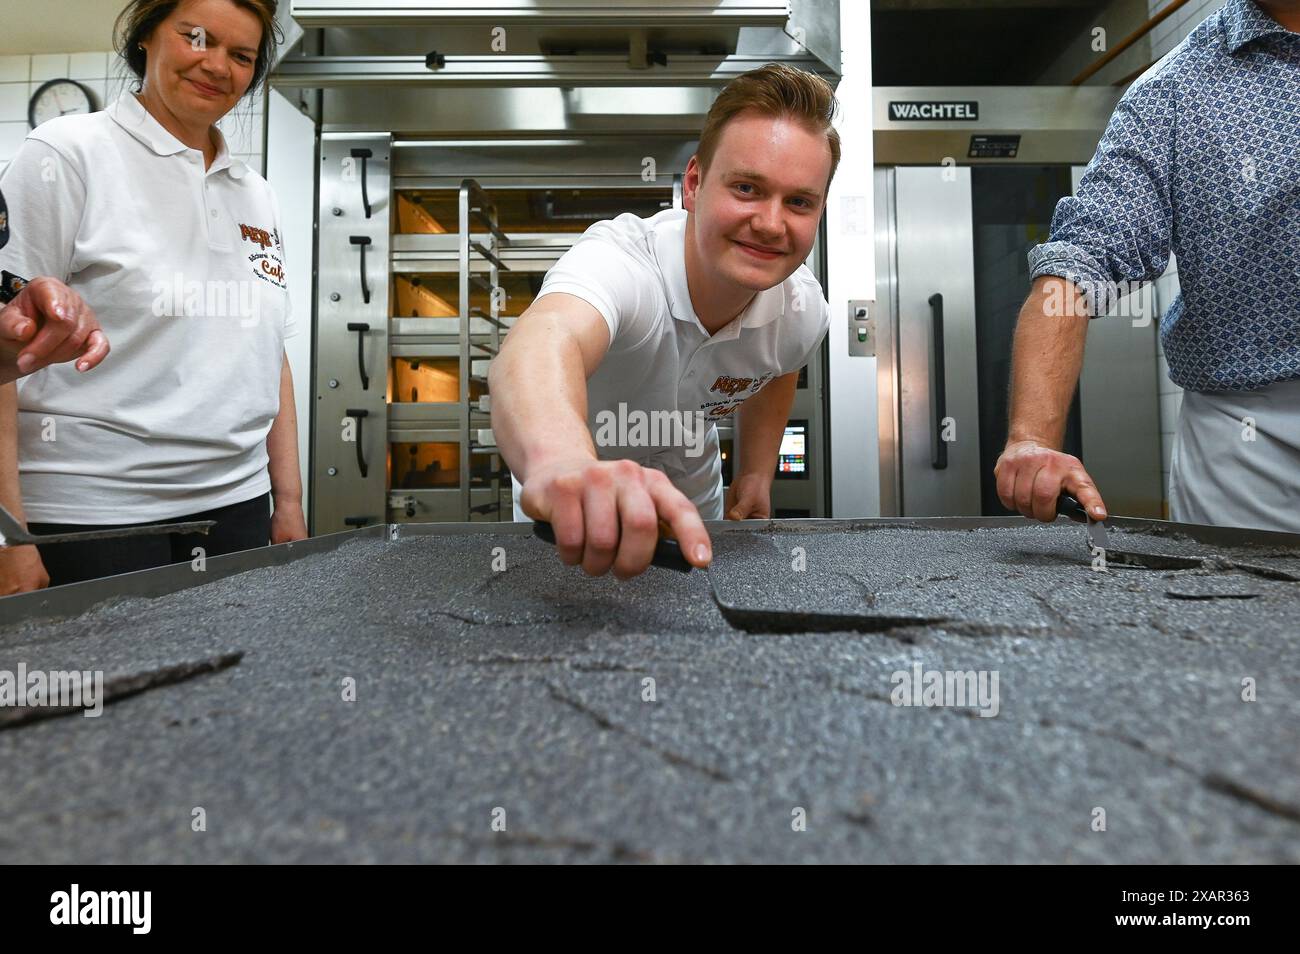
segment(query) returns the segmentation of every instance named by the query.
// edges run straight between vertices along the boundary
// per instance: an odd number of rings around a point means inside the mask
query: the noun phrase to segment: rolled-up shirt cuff
[[[1031,282],[1043,276],[1054,276],[1066,279],[1075,284],[1083,296],[1088,315],[1094,317],[1107,314],[1122,295],[1098,260],[1082,247],[1065,241],[1054,241],[1035,246],[1029,253],[1028,260]]]

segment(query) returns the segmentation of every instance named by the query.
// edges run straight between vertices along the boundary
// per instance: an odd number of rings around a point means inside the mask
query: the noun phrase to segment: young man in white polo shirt
[[[829,307],[805,261],[811,251],[839,155],[839,139],[831,124],[836,102],[829,84],[812,74],[773,63],[737,78],[715,100],[683,179],[684,210],[666,210],[644,220],[630,213],[593,225],[548,273],[538,296],[512,329],[490,371],[495,436],[516,480],[516,518],[546,520],[553,525],[561,559],[594,575],[633,576],[649,566],[661,521],[668,523],[691,563],[705,567],[711,560],[711,544],[701,519],[770,517],[770,487],[800,368],[814,356],[829,325]],[[741,451],[725,502],[715,422],[735,415]]]

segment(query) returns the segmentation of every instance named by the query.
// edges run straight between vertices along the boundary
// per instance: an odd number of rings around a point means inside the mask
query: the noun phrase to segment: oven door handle
[[[367,160],[373,156],[372,150],[365,148],[353,148],[350,152],[351,159],[361,159],[361,169],[360,174],[362,201],[366,219],[370,219],[372,215],[372,209],[368,195]]]
[[[371,292],[367,282],[366,269],[366,248],[373,242],[369,236],[349,236],[350,245],[360,246],[360,281],[364,304],[370,304]]]
[[[947,417],[944,348],[944,319],[942,294],[936,293],[928,298],[931,314],[930,390],[933,412],[931,423],[931,463],[933,469],[942,470],[948,467],[948,446],[941,434]]]
[[[346,325],[348,332],[357,332],[357,354],[358,368],[363,390],[369,390],[369,377],[366,371],[364,356],[364,343],[365,333],[370,331],[370,323],[360,322],[350,322]]]
[[[369,413],[366,409],[349,408],[345,412],[345,416],[353,418],[356,422],[355,446],[356,454],[356,460],[360,475],[364,480],[368,475],[368,466],[363,453],[363,422]]]

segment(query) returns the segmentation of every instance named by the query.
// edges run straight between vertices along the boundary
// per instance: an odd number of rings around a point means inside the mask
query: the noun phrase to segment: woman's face
[[[170,113],[185,125],[204,126],[213,124],[233,108],[247,90],[253,78],[262,32],[260,20],[253,12],[228,0],[181,0],[174,11],[141,44],[146,50],[145,95],[158,98]]]

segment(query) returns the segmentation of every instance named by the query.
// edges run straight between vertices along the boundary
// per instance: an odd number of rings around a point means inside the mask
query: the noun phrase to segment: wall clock
[[[49,119],[63,115],[91,113],[95,108],[91,92],[88,88],[71,79],[55,79],[42,84],[33,94],[29,103],[29,125],[33,129]]]

